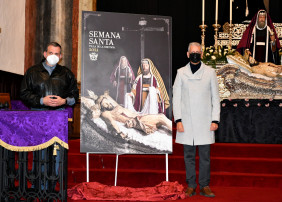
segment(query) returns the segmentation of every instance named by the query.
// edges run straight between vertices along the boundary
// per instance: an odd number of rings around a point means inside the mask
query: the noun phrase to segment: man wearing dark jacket
[[[20,95],[22,100],[30,107],[34,109],[42,109],[44,110],[61,108],[67,105],[74,105],[79,96],[76,79],[71,71],[66,67],[57,64],[62,57],[61,51],[61,47],[57,42],[52,42],[47,45],[46,51],[45,49],[44,54],[45,61],[38,64],[29,68],[25,74],[22,82]]]
[[[57,42],[52,42],[47,45],[46,51],[45,49],[44,54],[44,58],[46,59],[42,62],[29,68],[25,74],[22,82],[20,94],[22,101],[27,105],[33,110],[62,110],[67,105],[74,105],[77,100],[79,96],[79,92],[77,86],[77,82],[73,73],[66,67],[57,64],[62,57],[61,51],[61,47]],[[46,163],[46,169],[45,167],[45,163],[41,164],[41,172],[47,173],[43,171],[46,170],[54,170],[50,166],[48,162],[51,162],[47,159],[44,158],[47,156],[54,160],[55,158],[55,171],[57,176],[58,174],[60,155],[60,151],[58,151],[56,156],[51,157],[50,150],[44,149],[42,151],[42,158]],[[49,180],[45,184],[43,179],[41,181],[41,189],[44,190],[48,186],[52,190],[54,190],[55,186],[54,182],[48,183]],[[33,164],[33,168],[32,170],[36,172],[35,164]],[[49,179],[49,178],[45,175],[45,179]],[[36,155],[35,151],[33,155]]]

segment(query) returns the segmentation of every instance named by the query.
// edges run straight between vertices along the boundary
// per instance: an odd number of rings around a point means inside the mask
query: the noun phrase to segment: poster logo
[[[94,52],[90,53],[89,52],[90,60],[93,61],[97,61],[98,57],[98,53]]]

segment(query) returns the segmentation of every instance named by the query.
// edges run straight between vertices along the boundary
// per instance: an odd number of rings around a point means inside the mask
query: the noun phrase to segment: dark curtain
[[[43,58],[43,53],[46,49],[46,45],[51,41],[56,41],[57,35],[60,33],[56,33],[56,26],[59,26],[63,29],[59,32],[63,34],[63,37],[60,36],[60,41],[58,41],[62,47],[63,58],[62,65],[66,66],[71,69],[72,59],[72,14],[73,0],[65,0],[61,1],[62,5],[61,8],[56,8],[56,1],[52,0],[47,0],[43,1],[37,0],[36,3],[36,21],[35,46],[33,51],[34,55],[34,64],[39,63]],[[61,21],[56,21],[57,15],[62,12],[62,19],[60,18]]]
[[[241,143],[255,143],[278,144],[282,144],[282,106],[281,108],[282,102],[281,100],[223,100],[221,104],[221,115],[220,119],[219,129],[216,133],[216,142]]]
[[[282,6],[282,1],[280,0],[270,0],[269,4],[270,10],[270,15],[272,19],[273,22],[282,23],[282,14],[281,10]]]
[[[36,27],[35,40],[34,57],[35,59],[34,64],[36,64],[40,62],[43,58],[43,52],[47,44],[50,40],[51,30],[51,0],[41,1],[37,0],[36,5],[37,5],[36,9],[37,13],[36,20]]]

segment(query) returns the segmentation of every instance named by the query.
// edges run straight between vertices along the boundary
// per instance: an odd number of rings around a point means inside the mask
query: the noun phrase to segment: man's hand
[[[211,123],[210,130],[212,131],[216,131],[218,128],[218,124],[216,123]]]
[[[61,106],[65,104],[66,104],[66,99],[61,98],[60,96],[53,95],[49,95],[43,98],[43,103],[45,106],[56,107]]]
[[[177,131],[180,132],[184,132],[184,128],[182,122],[177,122]]]
[[[249,51],[251,50],[246,49],[246,53],[250,56],[253,54]]]

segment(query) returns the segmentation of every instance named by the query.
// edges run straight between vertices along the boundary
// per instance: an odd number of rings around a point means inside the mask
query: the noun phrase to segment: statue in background
[[[270,17],[265,10],[259,10],[257,14],[253,18],[251,22],[245,31],[237,47],[237,51],[243,55],[246,50],[251,57],[255,60],[259,62],[270,62],[278,65],[280,64],[279,55],[280,43],[278,38],[276,32],[275,28]]]

